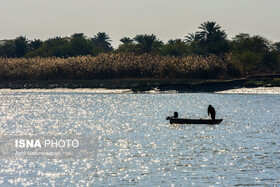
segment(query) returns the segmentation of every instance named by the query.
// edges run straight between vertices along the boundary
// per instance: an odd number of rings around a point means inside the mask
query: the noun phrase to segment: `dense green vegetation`
[[[128,67],[127,63],[124,59],[129,60],[146,59],[147,54],[152,60],[157,59],[152,64],[156,67],[162,70],[161,75],[156,75],[150,72],[150,76],[145,75],[149,73],[144,73],[143,77],[155,78],[159,77],[164,78],[200,78],[235,77],[259,73],[264,73],[279,72],[280,68],[280,42],[274,43],[261,36],[251,36],[250,34],[242,33],[237,35],[231,40],[228,39],[225,31],[217,24],[209,21],[201,24],[198,28],[197,32],[187,34],[184,39],[172,39],[165,43],[163,42],[154,35],[142,34],[136,35],[134,38],[124,37],[120,39],[121,43],[116,49],[113,49],[109,35],[101,31],[91,38],[86,36],[82,33],[76,33],[69,37],[56,37],[43,41],[39,39],[30,40],[23,36],[10,40],[0,40],[1,79],[13,79],[14,76],[19,78],[26,70],[15,68],[23,66],[15,63],[13,68],[9,66],[6,58],[21,58],[14,61],[20,63],[20,61],[37,64],[31,58],[37,59],[42,64],[42,60],[50,61],[51,57],[57,57],[55,61],[62,61],[68,58],[82,56],[90,56],[95,57],[102,61],[91,60],[99,71],[104,64],[114,62],[115,64],[111,71],[115,74],[108,76],[103,74],[97,77],[93,74],[88,78],[141,77],[142,75],[138,73],[145,71],[145,67],[150,65],[150,61],[141,61],[142,65],[136,66],[143,69],[134,70],[129,73],[130,70],[120,69]],[[186,62],[182,71],[186,71],[186,66],[192,64],[203,67],[199,71],[197,68],[196,76],[190,76],[190,74],[178,73],[174,64],[170,63],[171,57],[182,66],[183,59],[188,58],[194,60],[194,63]],[[204,62],[211,64],[215,55],[216,60],[220,63],[220,67],[226,66],[227,70],[220,73],[213,71],[212,72],[202,71],[203,68],[207,69]],[[115,59],[104,59],[104,53],[109,54],[105,57]],[[14,75],[15,71],[19,71],[18,76]],[[121,60],[115,60],[120,57],[121,55]],[[167,62],[163,62],[163,60],[170,60]],[[112,71],[117,68],[119,71]],[[167,67],[162,65],[167,63]],[[38,68],[38,72],[43,71]],[[68,69],[73,67],[69,65]],[[52,79],[53,77],[48,77],[48,79]],[[53,76],[53,72],[49,75]],[[64,78],[68,77],[65,74]],[[70,73],[68,71],[63,73]],[[9,73],[11,77],[7,76]]]

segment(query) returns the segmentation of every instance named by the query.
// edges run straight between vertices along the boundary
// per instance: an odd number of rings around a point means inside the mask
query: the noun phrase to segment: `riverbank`
[[[135,92],[130,89],[113,89],[93,88],[79,88],[75,89],[63,88],[55,88],[53,89],[0,89],[0,93],[2,94],[9,93],[39,93],[37,92],[43,93],[41,92],[48,93],[77,93],[98,94],[122,94],[143,93],[154,94],[157,93],[179,93],[176,90],[162,91],[158,89],[149,90],[147,91]],[[214,92],[214,93],[221,94],[263,94],[280,95],[280,87],[258,87],[256,88],[240,88],[221,91]]]
[[[239,88],[243,86],[246,80],[242,79],[232,80],[199,80],[179,79],[171,80],[149,79],[114,79],[112,80],[62,80],[40,81],[4,81],[0,82],[0,89],[47,89],[64,88],[75,89],[80,88],[93,89],[122,89],[126,90],[129,89],[133,92],[144,92],[152,90],[156,90],[164,92],[174,91],[179,92],[211,92],[227,90],[235,88]]]
[[[235,94],[280,94],[280,87],[259,87],[255,88],[243,88],[233,89],[222,91],[215,92],[218,93]]]
[[[71,89],[76,89],[81,88],[92,93],[93,89],[98,93],[110,93],[115,92],[119,93],[138,92],[136,93],[143,92],[153,93],[168,92],[176,92],[180,93],[187,92],[198,92],[235,93],[243,92],[248,93],[250,92],[246,90],[237,90],[246,87],[253,88],[264,87],[268,89],[268,87],[280,87],[280,75],[270,74],[272,75],[265,75],[253,76],[245,78],[236,79],[228,80],[201,80],[179,79],[166,80],[158,79],[122,79],[100,80],[59,80],[37,81],[0,81],[0,89],[53,89],[57,90],[66,88]],[[258,90],[260,92],[264,91]]]

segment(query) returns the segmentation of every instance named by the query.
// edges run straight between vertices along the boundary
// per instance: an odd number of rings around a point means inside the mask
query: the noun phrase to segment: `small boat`
[[[214,119],[216,120],[208,119],[195,119],[179,118],[174,118],[170,117],[165,119],[170,120],[170,124],[219,124],[224,120],[222,119]]]

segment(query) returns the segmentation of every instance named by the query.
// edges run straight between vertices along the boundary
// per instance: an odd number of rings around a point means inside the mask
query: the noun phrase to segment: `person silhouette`
[[[168,116],[167,115],[166,120],[177,118],[178,118],[178,112],[174,112],[174,116]]]
[[[215,120],[215,117],[216,113],[214,107],[213,108],[210,104],[208,107],[208,117],[210,113],[211,115],[211,119],[214,120]]]
[[[178,112],[174,112],[174,114],[173,118],[178,118]]]

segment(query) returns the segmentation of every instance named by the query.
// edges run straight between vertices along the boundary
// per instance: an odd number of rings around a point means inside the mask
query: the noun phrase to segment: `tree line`
[[[215,22],[209,21],[201,24],[196,32],[187,34],[184,39],[172,39],[165,43],[159,39],[153,34],[141,34],[137,35],[133,38],[128,37],[124,37],[120,39],[121,44],[115,49],[111,45],[111,40],[108,34],[104,32],[100,32],[91,38],[86,36],[82,33],[76,33],[69,37],[55,37],[43,41],[39,39],[29,40],[24,35],[11,40],[0,40],[0,56],[8,58],[19,58],[23,57],[27,58],[38,57],[59,57],[64,58],[88,55],[95,56],[101,53],[132,53],[138,55],[149,53],[164,56],[183,57],[191,55],[197,55],[207,57],[210,55],[217,55],[221,56],[227,54],[231,54],[231,58],[232,64],[244,74],[255,72],[264,72],[279,71],[280,63],[280,42],[275,43],[261,36],[253,36],[246,33],[242,33],[229,40],[225,31]]]

